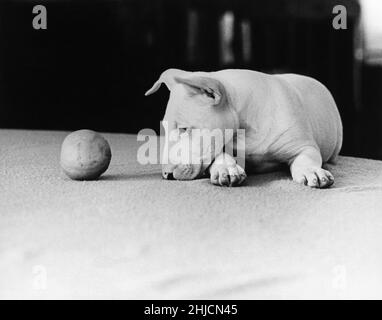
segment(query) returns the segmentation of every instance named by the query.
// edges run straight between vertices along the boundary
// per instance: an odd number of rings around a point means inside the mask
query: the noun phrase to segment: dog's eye
[[[191,128],[185,127],[179,127],[178,129],[179,135],[186,134],[184,133],[191,132]]]

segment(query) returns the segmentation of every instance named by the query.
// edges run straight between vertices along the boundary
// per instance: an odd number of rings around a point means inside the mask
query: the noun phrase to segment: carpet
[[[322,190],[310,188],[293,183],[287,171],[250,176],[243,186],[235,188],[218,187],[211,185],[208,179],[189,181],[168,181],[161,179],[160,165],[139,165],[136,159],[137,149],[142,143],[136,141],[136,135],[104,134],[111,146],[113,157],[108,171],[97,181],[72,181],[61,172],[59,165],[60,146],[67,133],[63,132],[12,130],[0,130],[0,298],[43,299],[232,299],[303,299],[382,298],[382,161],[345,157],[340,157],[338,163],[329,167],[336,179],[334,187]]]

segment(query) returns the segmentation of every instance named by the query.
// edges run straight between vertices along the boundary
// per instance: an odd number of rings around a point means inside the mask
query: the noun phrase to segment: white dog
[[[245,129],[245,160],[247,171],[262,172],[274,170],[281,164],[288,164],[293,180],[311,187],[324,188],[333,184],[334,178],[330,172],[322,168],[323,163],[335,160],[340,151],[342,143],[342,123],[334,99],[326,87],[319,82],[309,77],[293,74],[272,75],[248,70],[225,70],[214,72],[189,72],[176,69],[168,69],[145,95],[151,94],[159,89],[161,83],[165,83],[170,91],[170,95],[164,119],[169,125],[170,130],[179,128],[183,130],[198,128],[203,129]],[[212,164],[201,161],[200,165],[177,165],[169,164],[163,165],[163,176],[168,179],[193,179],[199,177],[208,169],[212,184],[231,186],[239,184],[245,179],[246,175],[242,167],[222,148]]]

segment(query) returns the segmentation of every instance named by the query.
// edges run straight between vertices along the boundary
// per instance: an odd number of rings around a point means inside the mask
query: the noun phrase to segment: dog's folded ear
[[[198,95],[204,100],[207,105],[212,105],[217,106],[222,104],[226,98],[226,94],[224,86],[219,80],[213,78],[202,76],[194,76],[185,78],[176,76],[174,79],[178,83],[183,84],[191,96]]]
[[[191,73],[189,72],[178,69],[169,69],[165,71],[164,71],[159,78],[154,84],[145,94],[145,96],[151,95],[152,94],[156,92],[160,87],[162,83],[166,83],[165,84],[170,91],[174,85],[176,84],[175,77],[185,77],[187,76]]]

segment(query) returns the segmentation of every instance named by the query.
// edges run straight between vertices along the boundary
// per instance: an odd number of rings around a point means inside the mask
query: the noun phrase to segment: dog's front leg
[[[290,168],[293,180],[299,183],[307,185],[311,187],[320,188],[325,188],[330,187],[334,183],[334,179],[332,174],[328,171],[322,168],[322,158],[320,153],[318,149],[313,147],[306,147],[291,161]]]
[[[236,186],[241,184],[246,178],[246,174],[243,168],[237,164],[236,160],[232,156],[224,152],[217,156],[212,164],[209,169],[211,183],[215,185],[226,186]]]

